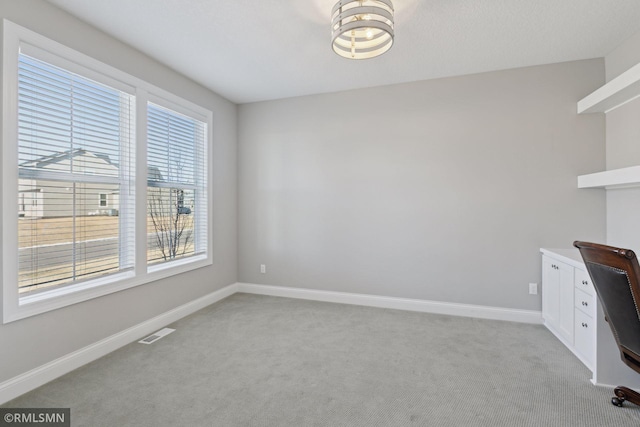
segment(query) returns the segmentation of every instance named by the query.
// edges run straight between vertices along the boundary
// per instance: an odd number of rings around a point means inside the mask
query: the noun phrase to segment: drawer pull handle
[[[583,326],[581,327],[587,328],[588,326],[588,324],[583,322],[581,325]]]
[[[582,305],[584,306],[588,306],[588,303],[586,301],[582,301]]]
[[[589,283],[587,281],[583,280],[582,283],[583,285],[587,285]]]

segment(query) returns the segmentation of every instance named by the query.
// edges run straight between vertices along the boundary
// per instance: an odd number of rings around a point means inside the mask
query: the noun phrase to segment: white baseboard
[[[590,381],[594,386],[611,389],[614,389],[618,386],[614,385],[607,384],[596,382],[598,381],[594,378],[590,379]]]
[[[71,353],[52,361],[25,373],[19,375],[0,384],[0,404],[5,403],[48,382],[101,357],[159,329],[237,292],[237,284],[232,284],[146,321]]]
[[[329,291],[243,283],[237,283],[237,291],[240,292],[283,297],[329,302],[385,308],[477,318],[509,321],[533,324],[542,324],[541,311],[512,309],[465,304],[451,303],[413,299]]]

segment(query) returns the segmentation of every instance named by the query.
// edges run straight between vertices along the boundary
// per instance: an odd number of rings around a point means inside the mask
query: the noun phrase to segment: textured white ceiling
[[[337,0],[49,0],[49,1],[178,71],[236,103],[241,103],[344,90],[604,56],[640,29],[640,0],[395,0],[395,44],[389,52],[375,59],[355,61],[338,57],[330,47],[330,9]]]

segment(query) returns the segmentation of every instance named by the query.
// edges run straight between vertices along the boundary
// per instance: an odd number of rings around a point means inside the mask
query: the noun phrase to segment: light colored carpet
[[[611,390],[595,387],[589,382],[590,372],[542,326],[241,294],[236,294],[169,326],[178,330],[150,346],[134,343],[2,406],[7,407],[70,407],[73,426],[473,426],[640,426],[640,408],[628,403],[622,409],[610,405]]]

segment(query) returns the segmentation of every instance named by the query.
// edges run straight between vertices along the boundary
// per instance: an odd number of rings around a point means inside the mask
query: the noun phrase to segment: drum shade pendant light
[[[390,49],[394,40],[394,10],[391,0],[341,0],[332,8],[332,45],[334,51],[340,56],[351,59],[367,59],[381,55]]]

